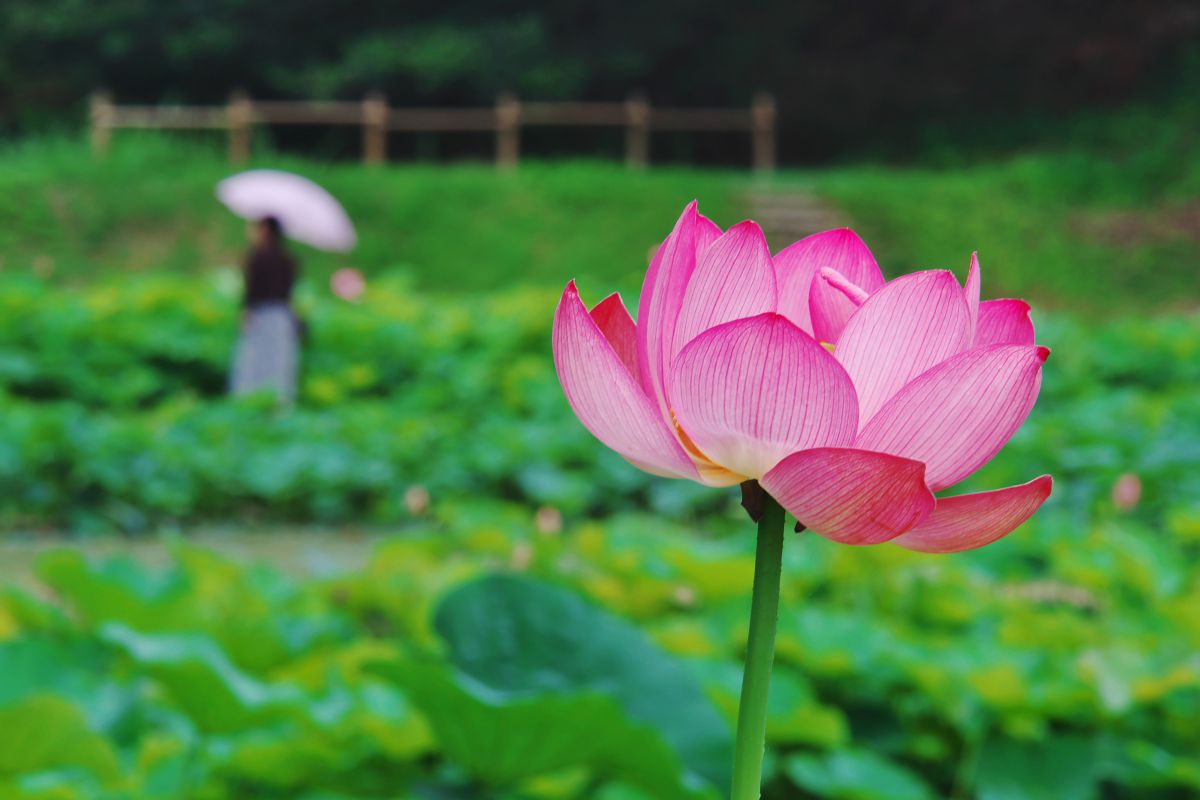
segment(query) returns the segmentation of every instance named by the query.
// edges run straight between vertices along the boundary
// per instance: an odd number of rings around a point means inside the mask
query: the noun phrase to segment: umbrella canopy
[[[243,172],[225,179],[218,184],[216,194],[219,200],[238,216],[252,221],[272,216],[279,220],[286,236],[322,250],[344,252],[353,248],[357,239],[353,225],[345,211],[335,198],[319,185],[299,175],[278,170],[259,169]]]

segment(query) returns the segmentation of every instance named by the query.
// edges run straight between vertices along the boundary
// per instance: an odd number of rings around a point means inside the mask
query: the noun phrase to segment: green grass
[[[979,251],[984,273],[984,295],[1032,297],[1042,305],[1092,311],[1139,310],[1166,305],[1177,307],[1196,301],[1187,291],[1200,258],[1200,211],[1194,201],[1162,195],[1142,196],[1131,187],[1112,186],[1121,179],[1113,165],[1087,157],[1072,159],[1035,154],[996,164],[951,170],[914,170],[898,172],[880,168],[860,167],[821,174],[816,181],[821,192],[842,206],[892,274],[930,267],[950,267],[964,275],[970,252]]]
[[[1195,270],[1200,258],[1200,110],[1192,93],[1180,92],[1115,110],[1101,111],[1044,121],[1037,139],[1026,124],[979,133],[994,144],[985,154],[965,141],[956,151],[950,142],[943,143],[937,165],[895,169],[880,165],[851,165],[814,174],[816,189],[843,207],[892,273],[930,266],[950,266],[963,272],[969,251],[978,249],[984,269],[986,296],[1028,296],[1044,304],[1090,310],[1143,310],[1164,305],[1195,308]],[[1007,134],[1010,143],[1007,155],[996,149]]]
[[[766,185],[776,190],[811,189],[842,210],[871,245],[888,274],[944,266],[964,271],[970,251],[981,252],[987,296],[1024,296],[1044,305],[1103,312],[1187,305],[1200,252],[1200,169],[1194,130],[1200,130],[1200,113],[1184,102],[1131,109],[1049,127],[1050,142],[1035,150],[1007,156],[947,158],[937,164],[900,168],[863,164],[781,173]],[[591,162],[524,163],[517,171],[503,174],[487,164],[394,164],[372,171],[354,163],[328,164],[262,153],[254,165],[299,170],[327,186],[344,202],[360,231],[361,246],[347,257],[303,251],[304,266],[319,280],[336,266],[352,264],[371,274],[406,271],[417,289],[435,292],[490,291],[516,283],[555,287],[576,276],[592,300],[613,289],[636,294],[650,248],[665,235],[682,206],[693,197],[723,226],[750,215],[747,190],[764,188],[744,173],[675,168],[633,172],[618,164]],[[238,261],[244,245],[242,227],[213,198],[214,183],[231,172],[218,143],[126,133],[118,136],[107,159],[93,159],[81,142],[63,139],[28,142],[0,151],[0,270],[54,274],[56,280],[81,281],[99,272],[197,271]]]
[[[303,250],[303,263],[316,275],[348,263],[369,272],[410,271],[417,288],[436,291],[490,290],[516,283],[561,284],[572,276],[619,283],[636,292],[651,247],[661,241],[685,203],[698,196],[717,219],[733,220],[744,180],[739,174],[677,170],[630,172],[619,165],[599,163],[527,164],[517,171],[503,174],[489,165],[393,165],[369,171],[356,164],[327,165],[280,157],[265,157],[253,164],[301,171],[327,187],[345,204],[361,235],[358,250],[344,257]],[[234,171],[215,148],[158,137],[118,136],[109,158],[95,161],[80,144],[64,140],[28,143],[0,154],[0,254],[8,271],[51,266],[55,274],[72,280],[102,271],[195,270],[239,260],[244,243],[243,227],[213,197],[214,184]]]
[[[432,612],[465,580],[508,569],[565,587],[639,627],[690,673],[731,726],[741,664],[752,542],[734,491],[646,477],[595,442],[565,406],[547,350],[555,288],[577,275],[593,300],[609,287],[636,290],[648,250],[692,195],[723,225],[745,214],[746,175],[679,170],[632,173],[611,164],[529,164],[508,175],[484,165],[391,167],[376,171],[269,157],[259,163],[304,170],[344,198],[364,241],[351,260],[378,278],[360,305],[339,302],[314,281],[342,259],[305,252],[310,278],[299,299],[312,326],[300,408],[275,415],[254,401],[220,400],[235,327],[236,282],[230,273],[200,274],[239,256],[240,228],[212,198],[212,185],[229,171],[217,149],[167,139],[123,137],[105,162],[65,139],[23,144],[0,156],[0,402],[0,528],[153,531],[193,525],[337,524],[395,533],[345,575],[297,578],[175,542],[170,566],[148,570],[124,558],[93,564],[69,550],[38,558],[35,590],[0,588],[0,796],[374,798],[383,796],[638,800],[676,796],[653,728],[588,700],[595,651],[514,633],[516,616],[485,597],[466,638],[477,653],[490,632],[522,645],[522,657],[473,674]],[[1053,312],[1037,316],[1041,339],[1054,349],[1038,408],[1003,453],[965,487],[977,491],[1053,473],[1056,494],[1021,531],[979,552],[941,558],[788,536],[770,726],[770,800],[804,797],[1184,797],[1200,791],[1197,727],[1200,586],[1194,575],[1200,536],[1200,411],[1194,402],[1200,338],[1195,315],[1129,314],[1106,320]],[[1023,294],[1047,304],[1120,311],[1188,302],[1197,252],[1185,222],[1200,183],[1181,116],[1074,145],[979,163],[892,169],[863,165],[778,176],[776,188],[811,187],[845,209],[892,274],[921,266],[964,266],[970,249],[982,252],[988,295]],[[658,668],[590,616],[541,628],[577,632],[652,673]],[[1127,472],[1145,487],[1140,503],[1117,508],[1110,489]],[[331,549],[291,541],[291,556],[328,569]],[[541,682],[539,691],[495,683],[520,664]],[[406,505],[402,488],[418,483],[430,492],[430,508]],[[533,522],[538,507],[560,510],[566,526]],[[553,612],[541,592],[526,607]],[[692,719],[672,703],[663,718]],[[54,285],[16,276],[33,269]]]

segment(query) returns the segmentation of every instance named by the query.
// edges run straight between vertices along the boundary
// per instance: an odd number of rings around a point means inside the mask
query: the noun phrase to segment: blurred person
[[[252,247],[244,263],[244,289],[241,334],[236,350],[230,384],[231,392],[236,396],[271,388],[282,403],[290,404],[295,400],[299,353],[299,325],[291,306],[291,297],[298,272],[297,262],[284,246],[282,225],[277,217],[266,216],[248,226],[248,232]]]

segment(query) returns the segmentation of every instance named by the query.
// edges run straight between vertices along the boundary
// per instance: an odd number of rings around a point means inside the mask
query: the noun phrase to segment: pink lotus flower
[[[366,286],[365,278],[358,269],[347,267],[336,270],[330,277],[330,291],[336,296],[349,302],[357,302],[365,292]]]
[[[691,204],[653,258],[644,281],[636,325],[617,293],[587,311],[572,280],[564,291],[554,320],[553,349],[558,374],[568,401],[583,424],[604,443],[643,471],[722,487],[754,479],[804,526],[830,539],[849,544],[892,543],[925,552],[956,552],[988,544],[1012,531],[1031,516],[1052,491],[1049,475],[1000,490],[938,498],[933,494],[968,477],[995,456],[1028,416],[1037,396],[1048,348],[1035,345],[1028,305],[1021,300],[980,300],[980,267],[973,255],[965,287],[947,270],[920,271],[886,282],[867,246],[848,228],[809,236],[772,256],[759,226],[747,220],[723,232]]]

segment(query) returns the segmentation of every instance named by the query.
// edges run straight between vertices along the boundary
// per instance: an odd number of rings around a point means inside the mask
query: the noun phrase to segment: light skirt
[[[282,402],[290,403],[295,399],[298,361],[297,321],[286,303],[264,303],[248,311],[236,351],[231,379],[231,391],[235,396],[265,390],[273,390]]]

